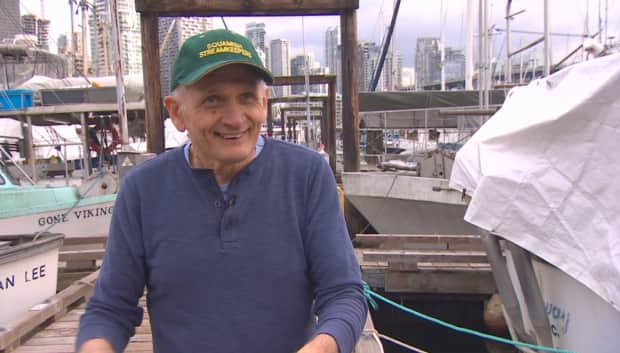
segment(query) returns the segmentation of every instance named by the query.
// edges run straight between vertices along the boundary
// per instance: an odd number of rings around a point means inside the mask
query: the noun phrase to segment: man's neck
[[[190,147],[189,156],[191,167],[209,169],[213,170],[218,185],[226,185],[245,167],[256,157],[255,149],[245,160],[235,163],[224,163],[212,160],[203,160],[198,153],[195,152],[195,146],[193,143]]]

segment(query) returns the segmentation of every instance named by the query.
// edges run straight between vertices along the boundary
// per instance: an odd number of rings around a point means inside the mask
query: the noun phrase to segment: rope
[[[372,297],[391,305],[409,314],[461,333],[469,334],[477,337],[515,346],[531,348],[537,350],[558,353],[577,353],[568,350],[542,346],[508,339],[476,331],[471,329],[460,327],[424,314],[397,303],[387,298],[386,298],[371,290],[367,284],[364,284],[364,294],[367,298]],[[371,306],[376,307],[376,302],[374,306],[371,302]]]
[[[380,333],[377,333],[379,337],[395,344],[402,347],[410,350],[417,353],[428,353],[428,352],[412,346],[393,338]]]

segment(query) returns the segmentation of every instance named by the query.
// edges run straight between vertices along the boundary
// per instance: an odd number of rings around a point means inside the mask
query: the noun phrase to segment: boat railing
[[[519,340],[549,347],[553,345],[549,320],[546,314],[544,300],[532,266],[531,254],[518,246],[486,230],[480,229],[481,239],[487,250],[489,262],[493,270],[493,275],[505,310],[509,328],[512,336]],[[525,320],[519,298],[523,298],[526,309],[525,313],[528,317],[534,329],[534,337],[525,326]],[[518,283],[516,287],[511,281],[511,277],[509,273],[509,267],[512,267],[516,275]],[[505,256],[505,253],[510,253],[510,256]],[[519,294],[516,288],[520,288]]]

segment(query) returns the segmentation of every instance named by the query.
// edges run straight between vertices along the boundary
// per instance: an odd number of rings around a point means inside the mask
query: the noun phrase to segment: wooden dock
[[[478,235],[429,235],[407,234],[358,234],[354,240],[356,254],[361,265],[364,279],[372,288],[378,288],[387,292],[425,294],[471,294],[490,295],[496,292],[495,284],[483,245]]]
[[[360,234],[355,238],[356,254],[361,264],[364,278],[371,287],[394,293],[454,294],[467,294],[489,295],[496,291],[490,267],[478,236]],[[99,266],[103,255],[103,248],[79,252],[68,247],[61,251],[60,258],[65,263],[65,269],[78,268],[77,272],[66,272],[62,291],[42,304],[33,307],[30,311],[0,330],[0,353],[73,353],[79,320],[84,311],[85,304],[92,293],[99,272],[93,272],[80,279],[67,284],[71,277],[87,273],[89,266]],[[144,320],[124,352],[147,353],[153,352],[149,318],[144,297],[139,303],[145,310]],[[379,340],[370,316],[356,348],[356,353],[368,353],[381,352]],[[71,240],[69,246],[81,246],[96,240]]]
[[[0,330],[0,353],[74,353],[75,338],[78,330],[79,320],[85,309],[86,302],[91,295],[99,272],[97,271],[76,282],[45,302],[32,308],[29,312],[8,324],[4,329]],[[150,322],[146,306],[145,298],[142,297],[139,304],[145,311],[142,323],[136,330],[136,334],[131,339],[124,353],[153,353]],[[370,314],[368,318],[361,336],[356,346],[355,353],[378,353],[383,352],[378,335],[373,325]]]

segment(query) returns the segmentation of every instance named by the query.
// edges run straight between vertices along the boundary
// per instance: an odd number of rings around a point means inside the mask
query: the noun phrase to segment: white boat
[[[5,166],[0,161],[0,235],[48,232],[62,233],[69,237],[81,237],[107,235],[108,233],[116,194],[90,196],[81,194],[77,186],[55,186],[21,185],[12,178]]]
[[[616,156],[620,137],[620,54],[614,54],[568,67],[548,77],[511,91],[502,109],[487,122],[457,154],[449,185],[472,196],[464,219],[480,228],[486,240],[488,254],[513,338],[537,345],[542,345],[579,353],[617,353],[620,346],[620,221],[620,204],[617,199],[620,194],[620,159]]]
[[[459,235],[476,234],[476,228],[463,220],[466,206],[462,193],[449,188],[447,179],[418,177],[416,173],[390,172],[352,172],[342,174],[345,195],[379,233],[388,234],[430,234]]]
[[[10,322],[30,310],[36,310],[36,305],[41,304],[56,293],[58,261],[58,253],[63,239],[63,235],[46,233],[41,235],[34,241],[34,235],[24,235],[0,236],[0,328],[7,327]]]

